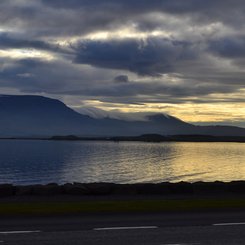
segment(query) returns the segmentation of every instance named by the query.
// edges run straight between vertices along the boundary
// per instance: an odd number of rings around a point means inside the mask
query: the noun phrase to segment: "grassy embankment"
[[[101,200],[67,201],[51,201],[43,202],[45,201],[29,202],[8,202],[0,203],[0,215],[56,215],[93,213],[128,212],[136,213],[139,212],[160,212],[197,211],[214,211],[237,210],[245,210],[245,198],[234,198],[230,199],[222,198],[210,198],[206,199],[184,199],[157,200],[159,199],[151,200]]]

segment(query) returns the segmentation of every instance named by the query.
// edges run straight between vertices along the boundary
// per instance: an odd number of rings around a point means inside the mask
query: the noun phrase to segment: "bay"
[[[70,182],[102,182],[125,183],[155,183],[168,181],[173,182],[186,181],[190,182],[203,181],[214,181],[218,180],[222,181],[245,180],[245,144],[241,143],[205,143],[167,142],[161,143],[127,142],[87,141],[59,141],[25,140],[0,140],[0,183],[25,184],[43,184],[55,182],[60,184]]]

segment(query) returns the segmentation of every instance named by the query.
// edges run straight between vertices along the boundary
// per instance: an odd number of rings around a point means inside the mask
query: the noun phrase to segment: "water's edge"
[[[214,182],[199,182],[191,183],[185,182],[173,183],[167,182],[155,184],[144,183],[140,184],[125,184],[103,183],[68,183],[61,185],[55,183],[51,183],[46,185],[37,184],[39,185],[24,185],[26,186],[7,184],[0,184],[0,197],[19,196],[43,196],[66,195],[88,196],[111,195],[181,195],[185,195],[230,194],[245,194],[245,181],[241,181],[223,182],[216,181]]]

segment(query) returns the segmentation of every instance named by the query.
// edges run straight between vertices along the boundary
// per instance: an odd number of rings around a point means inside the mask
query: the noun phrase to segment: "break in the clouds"
[[[138,112],[142,115],[148,112],[166,112],[190,121],[230,123],[244,126],[245,112],[244,108],[245,100],[245,16],[245,2],[241,0],[158,0],[154,1],[142,0],[24,0],[1,0],[0,8],[0,90],[4,93],[40,94],[61,99],[77,110],[93,114],[104,115],[101,109],[113,112],[117,116],[122,112],[129,112],[133,115]]]

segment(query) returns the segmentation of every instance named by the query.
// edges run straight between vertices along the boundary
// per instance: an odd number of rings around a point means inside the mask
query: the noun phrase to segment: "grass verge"
[[[54,215],[88,213],[99,213],[122,212],[131,212],[135,213],[140,212],[157,212],[196,211],[213,211],[230,209],[234,210],[235,209],[240,210],[245,209],[245,199],[205,199],[185,200],[122,200],[94,201],[62,202],[26,202],[16,203],[12,202],[8,203],[0,203],[0,215]]]

